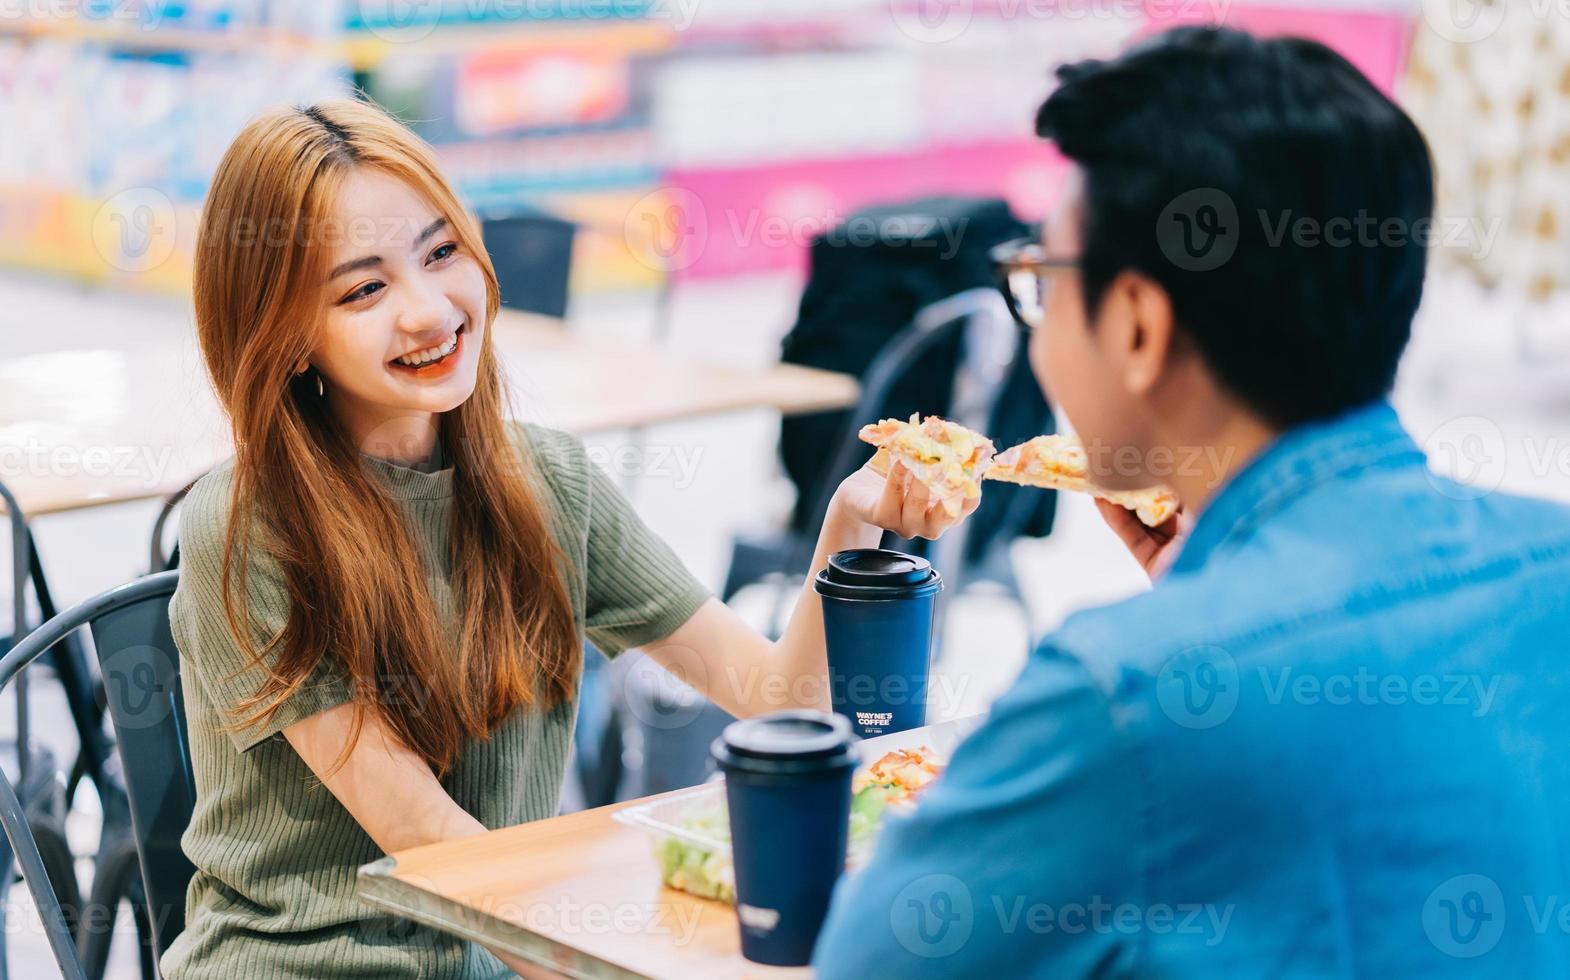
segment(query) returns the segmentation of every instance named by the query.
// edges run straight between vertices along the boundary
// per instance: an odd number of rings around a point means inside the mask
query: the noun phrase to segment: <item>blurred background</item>
[[[149,548],[159,515],[178,508],[167,492],[204,469],[165,433],[186,406],[147,394],[202,384],[188,297],[192,248],[206,186],[229,140],[260,108],[360,93],[390,109],[433,145],[447,174],[482,221],[508,307],[556,320],[596,357],[650,351],[674,361],[765,373],[783,360],[853,376],[864,386],[832,412],[788,412],[764,399],[651,424],[592,427],[582,435],[649,522],[715,590],[764,630],[786,613],[825,489],[861,460],[847,427],[888,413],[939,412],[977,424],[1003,445],[1060,424],[1032,388],[985,262],[985,247],[1028,232],[1052,203],[1065,166],[1031,131],[1055,64],[1114,53],[1136,38],[1178,23],[1220,22],[1265,34],[1309,35],[1336,48],[1413,113],[1429,138],[1441,181],[1440,214],[1429,288],[1395,400],[1435,465],[1480,494],[1502,489],[1570,499],[1570,170],[1570,9],[1542,0],[406,0],[0,0],[0,480],[20,489],[38,555],[22,625],[150,570],[173,548],[173,519]],[[1076,609],[1128,595],[1146,583],[1085,500],[1000,492],[965,537],[929,555],[948,578],[935,669],[949,682],[933,717],[981,712],[1017,671],[1033,641]],[[724,716],[633,653],[609,665],[591,655],[566,809],[702,780],[705,748]],[[29,735],[47,755],[35,818],[62,834],[81,894],[90,894],[118,803],[99,798],[115,773],[83,774],[82,723],[55,669],[33,670]],[[8,888],[1,910],[11,969],[30,978],[55,969],[25,889]],[[135,492],[90,481],[88,450],[159,461],[158,477]],[[122,911],[98,975],[138,977],[137,931]],[[514,357],[520,401],[546,423],[561,409],[533,396],[527,347]],[[14,745],[16,700],[5,697],[0,722]],[[0,636],[10,632],[12,581],[4,580]],[[223,442],[221,419],[185,438]],[[924,330],[932,343],[918,352],[899,343]]]

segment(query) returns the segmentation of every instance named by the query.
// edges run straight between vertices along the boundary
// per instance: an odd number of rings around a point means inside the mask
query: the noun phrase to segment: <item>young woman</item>
[[[505,420],[502,378],[489,330],[499,307],[496,280],[476,229],[421,140],[372,105],[347,101],[266,113],[241,132],[218,167],[202,220],[195,262],[195,317],[207,369],[232,422],[236,456],[193,488],[182,518],[183,575],[171,609],[184,680],[198,802],[183,847],[197,868],[188,896],[187,927],[161,964],[168,978],[491,977],[505,972],[492,953],[452,937],[375,914],[355,899],[355,869],[388,852],[554,815],[566,764],[585,637],[611,657],[635,645],[738,716],[803,703],[826,706],[826,660],[819,602],[809,583],[780,641],[765,640],[709,594],[641,521],[572,436]],[[875,546],[883,529],[932,538],[956,522],[899,468],[886,479],[865,468],[838,487],[817,544],[814,574],[834,550]]]

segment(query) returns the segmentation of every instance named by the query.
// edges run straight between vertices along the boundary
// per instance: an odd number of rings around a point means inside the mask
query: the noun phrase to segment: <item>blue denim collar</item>
[[[1320,484],[1349,472],[1389,461],[1423,464],[1425,457],[1402,426],[1392,406],[1381,400],[1333,419],[1305,424],[1285,432],[1234,475],[1204,508],[1171,570],[1174,575],[1196,570],[1221,548],[1242,540],[1287,505]]]

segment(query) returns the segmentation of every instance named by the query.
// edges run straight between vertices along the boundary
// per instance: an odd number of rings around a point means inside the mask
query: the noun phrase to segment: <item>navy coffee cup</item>
[[[805,709],[784,711],[730,723],[710,749],[725,777],[742,954],[749,961],[776,966],[808,965],[836,881],[845,868],[848,835],[851,777],[856,764],[853,735],[845,719],[829,713]]]
[[[853,730],[863,738],[916,728],[925,724],[929,667],[936,597],[942,586],[941,575],[923,558],[888,550],[860,549],[834,553],[815,581],[823,612],[833,709],[851,720]]]

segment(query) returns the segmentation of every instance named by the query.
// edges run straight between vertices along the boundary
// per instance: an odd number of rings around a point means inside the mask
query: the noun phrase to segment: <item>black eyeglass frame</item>
[[[1026,237],[1003,242],[989,250],[989,259],[993,267],[997,285],[1004,297],[1008,308],[1017,325],[1028,333],[1042,326],[1040,322],[1032,323],[1022,311],[1021,304],[1010,283],[1010,278],[1015,272],[1030,272],[1036,277],[1042,317],[1044,321],[1050,287],[1050,280],[1047,273],[1055,269],[1077,269],[1080,265],[1079,257],[1049,257],[1038,239]]]

